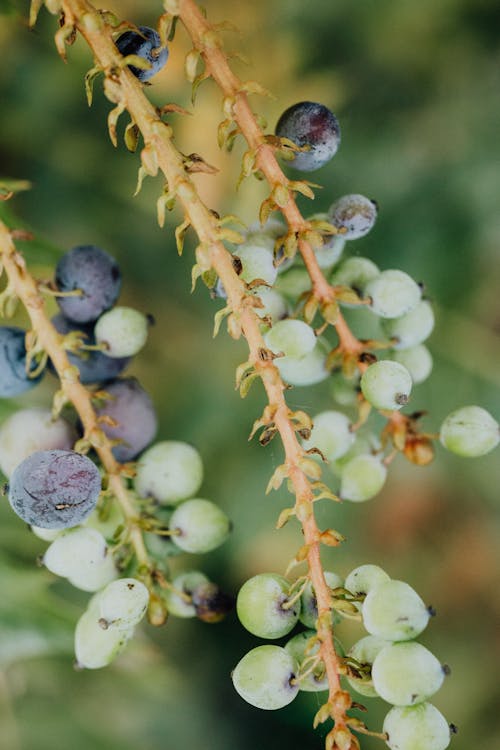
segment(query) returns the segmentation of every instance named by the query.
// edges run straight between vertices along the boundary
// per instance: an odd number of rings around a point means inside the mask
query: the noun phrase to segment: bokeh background
[[[231,20],[241,31],[226,35],[226,47],[248,56],[250,67],[233,62],[242,78],[259,80],[277,99],[252,98],[254,107],[268,120],[270,130],[285,107],[304,99],[321,101],[336,113],[342,126],[342,146],[333,161],[312,177],[323,185],[312,210],[306,198],[301,201],[305,212],[324,210],[343,193],[362,192],[380,202],[379,221],[371,234],[353,244],[352,252],[369,256],[383,268],[401,268],[424,282],[437,308],[437,327],[429,342],[436,363],[431,379],[416,389],[410,406],[430,411],[425,426],[435,432],[445,414],[461,404],[479,403],[500,417],[500,264],[499,172],[500,7],[495,0],[402,0],[353,3],[349,0],[255,0],[251,4],[215,0],[205,5],[212,21]],[[109,107],[97,80],[93,108],[87,108],[82,77],[93,61],[81,40],[70,49],[67,66],[58,58],[52,40],[57,20],[42,10],[36,29],[27,29],[27,0],[0,0],[0,176],[31,180],[34,187],[7,206],[38,238],[26,251],[33,272],[48,278],[59,253],[77,244],[96,243],[120,259],[125,279],[121,301],[153,314],[157,322],[146,348],[129,369],[155,398],[162,439],[188,440],[200,449],[206,469],[202,494],[218,502],[234,520],[233,537],[221,549],[202,558],[175,560],[174,568],[200,566],[233,593],[249,575],[269,570],[283,572],[301,540],[293,524],[274,532],[274,521],[287,500],[285,492],[263,495],[269,475],[282,458],[277,441],[265,449],[246,441],[253,419],[260,414],[264,400],[258,385],[244,402],[233,389],[234,369],[245,357],[245,347],[222,333],[212,341],[213,314],[219,306],[202,286],[189,295],[192,237],[180,259],[172,238],[180,214],[170,215],[163,231],[156,225],[155,204],[162,182],[149,178],[134,199],[138,156],[111,145],[105,128]],[[243,631],[233,614],[216,627],[172,618],[161,631],[144,625],[124,655],[107,670],[74,672],[71,633],[87,597],[34,565],[44,547],[10,511],[5,500],[0,505],[0,750],[51,750],[69,745],[74,750],[176,750],[183,748],[266,750],[321,748],[323,731],[309,728],[319,697],[306,693],[281,712],[261,712],[243,703],[233,690],[228,675],[240,656],[259,641]],[[423,470],[396,460],[383,493],[367,505],[326,505],[319,510],[323,521],[345,533],[348,543],[324,557],[330,567],[343,574],[364,561],[379,563],[394,577],[409,581],[439,613],[421,639],[453,672],[433,702],[461,729],[451,745],[456,750],[498,746],[500,626],[498,517],[500,474],[498,452],[477,460],[460,460],[438,448],[435,463]],[[146,91],[155,103],[175,102],[192,110],[193,116],[172,116],[178,147],[185,153],[198,152],[221,170],[216,177],[199,176],[198,187],[211,208],[253,221],[266,188],[250,179],[234,192],[243,146],[237,143],[232,156],[220,154],[215,141],[222,97],[213,84],[204,83],[193,110],[182,62],[191,45],[179,27],[167,66]],[[105,7],[138,24],[155,25],[162,4],[157,0],[107,0]],[[333,406],[329,384],[291,390],[289,403],[314,413]],[[57,385],[50,377],[23,399],[0,402],[2,417],[25,404],[47,404]],[[388,706],[369,700],[369,725],[378,729]],[[347,646],[362,634],[357,627],[341,630]],[[365,750],[382,747],[380,741],[365,739]]]

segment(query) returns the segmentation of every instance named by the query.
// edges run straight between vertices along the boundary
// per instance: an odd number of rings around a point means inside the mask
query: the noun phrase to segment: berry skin
[[[70,450],[76,439],[76,433],[72,426],[62,418],[52,419],[51,411],[43,408],[30,408],[17,411],[6,419],[0,428],[0,468],[6,477],[10,476],[19,463],[36,451],[55,449]]]
[[[306,450],[315,447],[319,449],[328,461],[336,460],[345,454],[353,444],[355,438],[354,434],[351,430],[351,423],[347,416],[340,412],[329,410],[316,415],[313,419],[313,426],[310,438],[303,441],[303,445]]]
[[[170,505],[176,504],[196,494],[202,484],[203,476],[203,466],[201,458],[197,450],[190,445],[179,441],[163,441],[153,445],[141,455],[137,465],[137,471],[134,484],[136,490],[141,497],[152,497],[161,504]]]
[[[405,367],[399,363],[389,360],[381,360],[369,366],[362,375],[360,383],[362,392],[367,401],[377,409],[390,410],[398,410],[408,403],[409,397],[412,387],[411,375]]]
[[[392,705],[403,706],[415,705],[428,699],[441,687],[446,673],[439,661],[429,650],[419,643],[406,641],[401,643],[389,644],[378,653],[373,663],[372,672],[373,685],[378,695]]]
[[[414,309],[421,300],[421,288],[409,275],[399,270],[389,269],[382,272],[366,284],[364,293],[370,300],[370,309],[377,315],[383,318],[399,318]]]
[[[300,357],[294,357],[288,356],[277,358],[275,363],[279,370],[281,376],[288,384],[296,386],[306,386],[316,384],[328,378],[329,372],[326,367],[326,359],[329,350],[321,340],[318,340],[314,348],[309,352]]]
[[[240,276],[245,282],[250,283],[256,280],[261,280],[272,287],[278,274],[278,270],[274,264],[273,250],[259,244],[253,244],[250,240],[236,247],[235,254],[241,262],[242,268]]]
[[[116,379],[128,365],[131,359],[130,357],[112,358],[97,350],[81,350],[77,353],[66,352],[70,363],[78,369],[81,384],[100,383],[105,383]],[[58,332],[64,335],[75,331],[79,331],[85,334],[84,345],[92,345],[96,343],[93,324],[76,323],[69,320],[59,313],[52,318],[52,323]],[[53,369],[51,361],[49,361],[49,368]]]
[[[317,602],[315,593],[311,582],[308,580],[300,599],[300,612],[299,619],[307,628],[315,628],[318,615]],[[332,590],[343,586],[343,581],[340,576],[333,572],[325,571],[324,574],[327,585]]]
[[[377,206],[375,202],[359,194],[350,194],[342,197],[331,205],[328,213],[331,222],[337,229],[342,230],[342,237],[346,240],[352,240],[360,238],[364,236],[371,230],[375,223],[377,216]]]
[[[280,276],[279,275],[274,288],[291,300],[296,302],[301,295],[311,289],[311,280],[306,268],[295,267]]]
[[[184,502],[176,508],[171,517],[169,527],[174,534],[171,539],[178,547],[187,552],[194,553],[204,553],[219,547],[226,539],[231,529],[231,524],[227,516],[219,507],[209,500],[195,498]]]
[[[296,602],[290,607],[282,606],[287,604],[290,590],[290,583],[281,575],[270,573],[266,573],[254,576],[245,582],[239,591],[236,605],[238,618],[244,627],[250,632],[258,637],[272,639],[279,638],[289,633],[295,625],[299,617],[300,609],[300,602]]]
[[[316,638],[317,634],[315,630],[306,630],[296,635],[287,642],[284,648],[289,653],[299,666],[299,671],[304,661],[317,654],[319,649],[319,645]],[[321,660],[313,671],[301,678],[297,677],[298,680],[299,690],[310,692],[316,692],[328,689],[328,681],[325,671],[324,665]],[[307,671],[311,662],[309,660],[304,669]],[[317,642],[312,641],[315,637]]]
[[[289,139],[299,147],[309,146],[309,150],[294,153],[294,158],[290,160],[290,165],[301,171],[313,171],[325,165],[335,155],[340,143],[340,128],[337,118],[328,108],[322,104],[307,101],[296,104],[287,109],[278,120],[275,131],[277,136]]]
[[[128,630],[136,625],[142,618],[146,612],[149,599],[148,589],[139,580],[132,578],[121,578],[110,583],[98,594],[98,602],[100,618],[99,622],[102,627],[123,630]]]
[[[30,377],[26,370],[26,360],[25,331],[17,327],[9,326],[0,326],[0,398],[11,398],[29,390],[39,383],[43,376],[43,372],[34,377]],[[37,367],[36,363],[32,361],[31,372]]]
[[[403,581],[389,580],[373,587],[368,593],[363,603],[362,612],[364,626],[369,633],[383,638],[388,641],[404,641],[411,640],[419,635],[426,627],[430,618],[429,610],[415,590]]]
[[[446,750],[450,742],[450,728],[446,720],[440,712],[431,703],[422,703],[411,707],[393,707],[386,716],[383,725],[383,731],[388,734],[387,744],[390,750]]]
[[[377,656],[386,646],[391,645],[385,640],[374,635],[369,635],[362,638],[353,645],[348,652],[348,656],[357,661],[363,667],[368,669],[358,670],[353,666],[352,672],[347,677],[348,682],[357,692],[366,697],[377,697],[378,694],[374,686],[371,674],[371,668]]]
[[[418,384],[425,381],[432,371],[433,363],[432,356],[426,346],[420,344],[410,348],[391,352],[392,358],[404,366],[409,372],[414,384]]]
[[[98,344],[103,344],[107,347],[102,352],[107,356],[113,358],[131,357],[139,352],[147,341],[149,322],[146,316],[134,309],[129,307],[117,306],[102,315],[95,324],[95,336]]]
[[[145,26],[138,26],[139,33],[131,30],[124,33],[117,39],[115,43],[118,49],[123,56],[135,55],[140,57],[150,64],[150,68],[144,69],[131,65],[128,66],[132,74],[142,82],[147,81],[151,78],[163,68],[168,60],[169,52],[167,47],[161,47],[161,39],[158,33],[152,28]]]
[[[149,396],[134,378],[127,378],[118,380],[106,385],[105,391],[111,397],[95,410],[98,416],[107,415],[117,422],[116,427],[105,423],[100,424],[102,431],[111,439],[124,441],[112,448],[113,454],[118,461],[123,462],[129,461],[136,457],[153,439],[157,429],[157,420],[152,401]]]
[[[133,633],[133,629],[123,630],[109,628],[104,630],[99,623],[98,594],[90,602],[87,609],[78,621],[75,632],[75,654],[78,668],[97,669],[106,666],[123,650]]]
[[[345,581],[345,588],[353,594],[358,595],[366,594],[377,584],[390,580],[389,576],[383,569],[376,565],[370,564],[365,564],[353,569],[348,575]],[[361,610],[362,602],[355,602],[356,606]]]
[[[59,534],[46,550],[43,559],[45,566],[54,574],[68,579],[76,587],[85,591],[96,591],[104,587],[117,576],[117,571],[105,540],[101,533],[94,529],[82,527],[76,527]]]
[[[392,345],[395,350],[405,350],[420,344],[428,338],[432,332],[435,320],[432,307],[427,300],[421,300],[415,308],[401,317],[382,320],[382,329],[388,338],[397,340]]]
[[[63,315],[70,320],[79,323],[87,323],[95,321],[104,312],[113,306],[119,294],[121,286],[121,274],[117,263],[108,253],[93,245],[76,246],[61,257],[56,267],[55,276],[56,285],[59,291],[68,292],[79,289],[83,293],[79,296],[57,297],[57,301]]]
[[[314,349],[317,340],[316,335],[312,327],[302,321],[293,319],[286,319],[276,323],[265,336],[265,342],[267,347],[275,354],[283,353],[287,357],[299,358],[309,353]]]
[[[360,454],[349,460],[341,469],[341,482],[339,494],[342,499],[354,502],[363,502],[372,498],[380,491],[385,482],[387,474],[387,470],[383,463],[377,457],[370,454]]]
[[[332,285],[338,285],[349,286],[363,296],[366,285],[380,274],[380,270],[377,265],[367,258],[357,256],[353,256],[344,260],[334,271],[330,280]]]
[[[253,649],[244,656],[237,665],[231,675],[234,687],[240,696],[248,703],[258,708],[266,710],[273,710],[281,708],[291,703],[298,693],[299,687],[294,681],[298,667],[294,659],[284,648],[273,645],[264,645]]]
[[[165,599],[169,613],[175,616],[183,618],[196,617],[196,608],[192,602],[185,599],[175,591],[184,593],[188,597],[192,597],[194,591],[199,587],[210,582],[206,575],[198,571],[190,571],[177,575],[172,582],[172,588],[165,591]]]
[[[498,422],[484,409],[477,406],[465,406],[449,414],[441,425],[440,434],[440,440],[443,446],[450,451],[462,457],[478,457],[486,454],[495,448],[500,440],[500,432]]]
[[[49,529],[62,529],[72,527],[84,521],[95,507],[101,488],[101,477],[95,464],[87,457],[72,451],[55,449],[33,453],[19,464],[11,475],[9,486],[9,501],[14,511],[28,524]]]

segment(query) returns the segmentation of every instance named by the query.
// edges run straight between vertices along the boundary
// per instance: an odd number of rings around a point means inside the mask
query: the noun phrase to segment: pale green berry
[[[348,500],[352,502],[363,502],[370,499],[378,494],[385,482],[387,474],[387,469],[380,459],[375,456],[368,454],[361,454],[353,458],[342,467],[341,473],[340,496],[343,500]]]
[[[299,619],[307,628],[315,628],[318,616],[317,599],[311,581],[308,581],[302,593],[300,600],[300,612]],[[343,587],[343,579],[335,573],[330,571],[325,571],[324,574],[326,582],[330,590]]]
[[[385,640],[376,636],[369,635],[362,638],[354,644],[348,652],[347,656],[359,663],[359,669],[351,664],[351,672],[347,677],[349,684],[358,691],[357,692],[366,697],[375,697],[378,695],[375,689],[371,675],[371,669],[376,657],[389,643]]]
[[[390,580],[376,585],[368,593],[363,603],[362,612],[364,626],[369,633],[391,641],[402,641],[411,640],[419,635],[426,627],[430,618],[430,611],[416,591],[406,583],[398,580]]]
[[[284,381],[291,385],[298,386],[307,386],[316,384],[328,378],[329,372],[326,367],[326,360],[328,353],[328,349],[323,342],[318,340],[314,349],[301,357],[293,357],[289,356],[277,358],[274,362],[278,368]]]
[[[55,574],[66,578],[76,587],[86,591],[97,591],[117,576],[117,571],[105,540],[101,533],[94,529],[83,527],[75,527],[59,534],[46,550],[43,561],[48,569]]]
[[[192,594],[195,589],[203,584],[209,583],[208,577],[200,571],[189,571],[177,575],[172,581],[172,588],[165,590],[165,600],[169,614],[183,618],[190,618],[196,616],[196,610],[191,601]],[[186,595],[185,597],[180,594]]]
[[[330,279],[330,283],[335,286],[347,286],[352,288],[362,296],[369,281],[379,276],[380,270],[376,264],[368,258],[358,256],[354,256],[344,260],[334,271]]]
[[[288,316],[289,312],[289,306],[284,296],[274,289],[262,286],[256,290],[255,294],[259,297],[264,307],[258,307],[254,308],[257,315],[262,318],[268,318],[274,324]]]
[[[383,731],[388,735],[387,744],[390,750],[446,750],[450,742],[450,728],[444,716],[431,704],[426,702],[410,707],[393,707],[386,716],[383,725]]]
[[[106,666],[123,650],[133,633],[133,629],[123,630],[110,628],[104,629],[100,626],[95,611],[91,606],[80,618],[75,629],[75,653],[77,665],[81,668],[96,669]]]
[[[246,581],[241,588],[238,594],[236,606],[238,617],[241,623],[249,632],[262,638],[279,638],[289,633],[295,625],[299,617],[300,611],[300,602],[296,601],[292,606],[288,606],[290,583],[281,575],[270,573],[263,573],[255,576]]]
[[[432,356],[425,345],[419,343],[419,345],[406,349],[391,352],[392,358],[404,366],[410,374],[414,384],[418,384],[425,381],[429,376],[432,370],[433,364]]]
[[[450,451],[463,457],[476,457],[484,455],[491,451],[498,445],[500,438],[499,426],[495,419],[484,409],[478,406],[473,405],[461,408],[449,414],[441,425],[440,434],[440,440],[443,446]]]
[[[268,247],[264,247],[258,244],[253,244],[251,240],[238,246],[234,254],[240,259],[242,266],[240,277],[246,282],[250,283],[256,280],[260,280],[271,286],[274,284],[278,273],[273,256]]]
[[[76,439],[76,433],[74,429],[67,421],[62,418],[53,419],[51,410],[43,408],[34,407],[20,410],[6,418],[0,428],[0,469],[7,478],[21,462],[33,453],[52,449],[71,450]]]
[[[97,344],[104,345],[103,353],[107,356],[114,358],[128,357],[137,354],[145,344],[147,339],[149,323],[148,319],[145,315],[130,307],[117,306],[106,312],[100,317],[95,325],[94,333]]]
[[[125,523],[124,517],[118,502],[114,501],[106,505],[104,509],[96,508],[84,522],[85,527],[96,529],[108,540],[112,540],[118,528],[123,528]]]
[[[99,593],[98,602],[101,627],[114,628],[121,630],[127,630],[136,625],[142,618],[146,612],[149,600],[149,591],[141,581],[133,578],[121,578],[110,583]]]
[[[399,318],[414,309],[421,300],[421,288],[410,276],[402,271],[390,269],[382,272],[376,277],[367,283],[363,294],[370,299],[370,307],[374,313],[383,318]]]
[[[314,348],[316,344],[316,336],[313,328],[302,321],[289,318],[278,322],[266,333],[264,338],[266,345],[273,353],[277,354],[282,353],[283,355],[295,358],[301,357],[311,352]]]
[[[296,267],[289,270],[279,276],[276,282],[275,287],[280,293],[295,302],[306,292],[310,291],[311,287],[311,279],[306,269],[302,267]]]
[[[343,373],[341,371],[332,373],[330,380],[330,384],[332,396],[336,403],[345,407],[354,406],[358,403],[359,380],[359,375],[357,374],[351,378],[346,378]]]
[[[337,411],[329,410],[316,415],[313,419],[313,427],[310,438],[303,441],[303,445],[306,450],[315,447],[319,449],[328,461],[334,460],[344,455],[350,448],[354,441],[355,437],[351,429],[351,422],[347,416],[342,413]]]
[[[360,238],[364,236],[371,230],[375,223],[377,216],[377,204],[373,201],[360,194],[350,194],[342,197],[332,204],[329,210],[330,222],[339,229],[344,229],[343,237],[347,240],[352,240]]]
[[[349,450],[342,456],[338,459],[330,462],[329,467],[334,475],[340,477],[345,468],[353,458],[363,455],[381,453],[381,445],[379,436],[373,433],[361,429],[355,433],[355,439]]]
[[[399,363],[391,360],[381,360],[369,366],[362,375],[360,383],[362,392],[367,401],[377,409],[390,410],[398,410],[408,403],[412,387],[411,375],[405,367]]]
[[[214,503],[206,499],[194,498],[186,501],[176,508],[171,517],[169,524],[170,529],[173,535],[172,539],[178,547],[187,552],[194,553],[205,553],[218,547],[227,539],[232,525],[225,513]]]
[[[296,673],[298,668],[294,659],[284,648],[273,645],[264,645],[253,649],[240,660],[231,675],[234,687],[240,696],[248,703],[258,708],[266,710],[273,710],[281,708],[289,704],[297,695],[299,688],[295,681]]]
[[[197,450],[187,443],[176,441],[163,441],[153,445],[140,456],[138,463],[134,485],[137,492],[141,497],[152,497],[160,503],[169,505],[176,504],[196,494],[202,483],[203,477],[203,466],[201,458]]]
[[[389,644],[379,652],[375,659],[372,669],[372,680],[378,695],[391,704],[399,706],[408,706],[417,704],[426,700],[439,690],[444,680],[445,671],[437,658],[426,648],[421,644],[411,641]]]
[[[383,569],[376,565],[372,564],[364,564],[352,570],[348,575],[345,581],[345,588],[355,595],[365,595],[377,584],[390,580],[389,576]],[[356,606],[361,610],[362,602],[355,602]]]
[[[321,660],[310,673],[309,668],[311,665],[311,657],[313,657],[318,653],[319,647],[317,640],[317,634],[315,630],[306,630],[293,637],[286,643],[284,648],[292,657],[298,665],[298,670],[297,679],[299,690],[310,692],[316,692],[328,689],[328,680],[323,662]],[[309,672],[302,677],[300,675],[300,671]]]
[[[421,300],[411,311],[400,317],[382,320],[382,330],[389,339],[397,339],[392,345],[393,349],[405,350],[420,344],[428,338],[432,332],[435,322],[434,314],[431,304],[426,300]]]
[[[51,542],[54,541],[58,535],[64,532],[60,529],[48,529],[32,525],[30,528],[33,533],[39,538],[47,542]]]

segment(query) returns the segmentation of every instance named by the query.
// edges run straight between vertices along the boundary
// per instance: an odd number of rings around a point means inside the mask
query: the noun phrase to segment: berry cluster
[[[10,505],[40,539],[50,543],[41,560],[47,569],[84,591],[94,593],[75,630],[75,652],[78,666],[93,669],[105,666],[123,649],[146,611],[152,624],[163,624],[169,610],[184,617],[189,613],[211,623],[221,619],[233,604],[203,573],[187,572],[170,581],[168,557],[182,552],[205,553],[223,544],[230,531],[230,520],[213,502],[195,496],[202,484],[203,466],[199,453],[189,444],[172,440],[150,445],[158,427],[153,402],[135,378],[117,378],[146,341],[148,318],[134,309],[114,306],[121,287],[121,274],[115,259],[95,246],[77,246],[62,256],[58,262],[52,287],[61,311],[49,322],[59,334],[59,346],[67,349],[73,379],[89,386],[96,422],[102,432],[96,442],[86,433],[77,413],[53,416],[51,411],[42,407],[19,409],[0,425],[0,470],[10,479],[7,489]],[[16,342],[16,355],[1,360],[3,396],[15,395],[36,385],[43,373],[33,378],[26,344],[29,334],[2,326],[0,335],[7,343]],[[127,505],[120,504],[98,452],[104,440],[126,482],[133,478],[133,485],[126,488]],[[132,542],[132,528],[141,536],[138,550]],[[49,361],[49,368],[58,375],[58,369]],[[119,466],[138,458],[137,463]]]

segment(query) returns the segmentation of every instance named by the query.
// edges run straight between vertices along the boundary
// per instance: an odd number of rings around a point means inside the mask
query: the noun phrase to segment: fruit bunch
[[[79,667],[93,669],[107,665],[124,647],[147,610],[152,624],[162,624],[170,611],[186,616],[187,611],[211,623],[222,618],[233,602],[201,573],[188,572],[171,581],[168,558],[184,551],[197,554],[210,551],[224,542],[231,528],[227,515],[212,502],[195,496],[202,485],[203,467],[200,455],[191,445],[170,439],[151,445],[158,427],[152,400],[134,377],[118,377],[146,342],[149,318],[131,308],[115,306],[121,286],[121,273],[115,260],[101,249],[92,245],[75,247],[60,257],[50,289],[61,310],[55,317],[38,322],[38,335],[49,329],[59,351],[68,352],[63,376],[85,389],[97,432],[85,431],[77,399],[73,409],[27,408],[17,410],[0,425],[0,468],[8,480],[7,495],[14,512],[30,526],[33,534],[50,543],[41,560],[50,572],[67,579],[75,588],[94,593],[75,630],[75,657]],[[17,395],[36,386],[47,368],[59,377],[58,365],[51,362],[49,346],[35,364],[29,332],[2,325],[0,335],[9,344],[15,340],[15,354],[1,359],[0,370],[3,397]],[[108,470],[119,478],[121,490],[116,497]],[[101,449],[108,445],[110,459],[102,461]],[[21,300],[26,292],[21,285],[16,289]],[[38,372],[32,378],[33,364]]]

